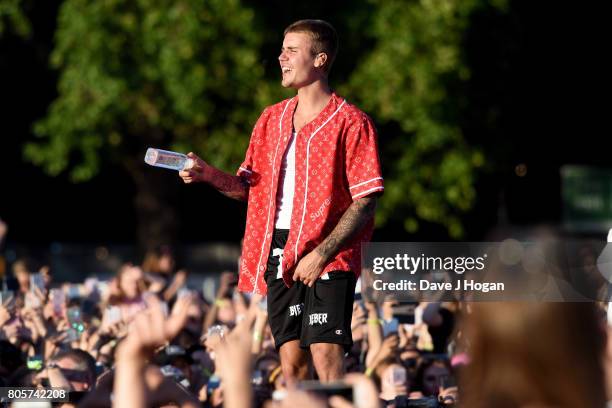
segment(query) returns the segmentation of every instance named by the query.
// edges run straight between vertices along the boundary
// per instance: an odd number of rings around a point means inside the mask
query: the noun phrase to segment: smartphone
[[[39,289],[40,291],[44,291],[45,287],[45,284],[44,279],[41,273],[35,273],[30,275],[30,290],[32,290],[33,291],[35,287]]]
[[[66,331],[67,335],[64,341],[64,343],[70,344],[69,343],[79,340],[79,333],[76,329],[72,328],[71,328]]]
[[[406,369],[403,367],[397,366],[393,366],[391,374],[392,385],[404,385],[406,382]]]
[[[76,306],[74,306],[67,309],[67,318],[71,328],[77,331],[77,334],[80,335],[84,331],[84,327],[82,318],[82,314],[80,308]]]
[[[327,401],[329,397],[337,395],[346,399],[350,402],[354,402],[354,396],[353,386],[342,381],[326,383],[322,383],[318,381],[303,381],[298,384],[298,389],[317,395],[323,398]]]
[[[14,299],[14,291],[10,290],[5,290],[7,291],[0,291],[0,304],[8,307],[13,301]]]
[[[181,346],[175,345],[167,345],[165,348],[165,352],[167,356],[179,356],[186,355],[186,351]]]
[[[257,386],[261,386],[264,382],[264,375],[262,371],[263,370],[254,370],[252,375],[251,380],[252,385]]]
[[[210,395],[216,389],[220,386],[220,378],[214,374],[209,378],[207,386],[207,393]]]
[[[174,379],[175,381],[179,382],[184,376],[183,372],[178,368],[171,365],[165,365],[159,368],[164,377],[170,377]]]
[[[51,289],[50,294],[51,299],[53,304],[53,312],[55,316],[61,316],[63,311],[64,306],[66,301],[65,293],[60,289]]]
[[[120,306],[108,306],[106,310],[106,313],[108,324],[114,324],[120,322],[122,319]]]
[[[399,324],[397,319],[395,318],[390,319],[392,320],[387,321],[383,320],[382,327],[383,333],[383,337],[387,337],[389,335],[393,333],[397,333],[398,331]]]
[[[107,368],[105,365],[99,362],[96,362],[95,368],[96,378],[97,378],[105,372]]]
[[[444,389],[453,387],[457,386],[456,380],[455,380],[454,376],[450,375],[445,375],[447,376],[442,376],[440,379],[440,386]]]
[[[168,309],[168,304],[166,302],[162,301],[160,304],[161,306],[162,312],[165,317],[168,317],[169,312]]]
[[[401,302],[398,304],[392,306],[393,316],[397,319],[399,324],[415,324],[415,310],[418,304],[414,302]]]
[[[27,359],[27,368],[31,370],[40,371],[43,367],[43,357],[40,355],[35,355],[33,356],[29,356]]]
[[[78,285],[70,284],[68,287],[68,298],[71,299],[76,299],[80,298],[80,292],[79,287]]]

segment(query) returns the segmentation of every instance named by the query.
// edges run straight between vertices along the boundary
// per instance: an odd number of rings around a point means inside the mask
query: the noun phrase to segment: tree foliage
[[[46,117],[36,123],[34,131],[40,140],[26,145],[25,156],[54,175],[68,169],[74,181],[88,180],[99,171],[102,157],[112,157],[118,162],[141,160],[148,145],[184,150],[212,151],[216,154],[207,156],[214,164],[225,166],[243,154],[248,141],[249,129],[256,116],[253,97],[262,70],[258,67],[257,52],[260,40],[252,28],[254,12],[243,7],[238,0],[194,0],[164,1],[140,0],[129,2],[118,0],[65,0],[61,6],[55,39],[56,45],[51,57],[51,65],[59,71],[58,96],[51,106]]]
[[[87,181],[100,170],[102,157],[126,164],[141,163],[146,146],[166,147],[180,151],[195,150],[213,164],[232,171],[243,157],[253,123],[263,107],[285,95],[276,78],[264,77],[264,60],[275,60],[277,55],[260,55],[271,48],[272,30],[280,32],[283,27],[261,27],[253,9],[236,0],[134,0],[64,0],[60,10],[51,64],[59,73],[58,94],[46,116],[34,125],[37,140],[26,145],[25,156],[53,176],[68,169],[73,181]],[[341,33],[341,42],[352,47],[369,44],[353,62],[355,66],[350,74],[332,78],[336,88],[372,116],[379,127],[386,191],[380,202],[379,223],[402,222],[406,231],[416,232],[423,221],[444,225],[453,238],[463,234],[461,215],[472,207],[476,196],[474,187],[477,169],[484,164],[483,152],[467,144],[460,122],[467,103],[463,87],[470,76],[463,49],[464,36],[473,13],[488,3],[484,0],[369,0],[350,3],[354,13],[338,12],[340,26],[351,32]],[[256,3],[258,12],[273,17],[278,11],[271,5]],[[493,0],[493,7],[505,7],[504,0]],[[351,55],[341,54],[339,59],[351,59]],[[10,0],[5,4],[17,4],[19,0]]]
[[[24,0],[0,0],[0,37],[1,37],[10,31],[22,37],[28,37],[31,33],[31,25],[24,12]]]
[[[463,38],[472,14],[486,2],[478,0],[425,0],[419,1],[373,0],[376,10],[367,34],[375,40],[375,46],[365,57],[352,75],[345,89],[358,100],[360,106],[377,119],[382,129],[380,143],[385,165],[385,195],[381,201],[379,222],[402,221],[407,232],[416,232],[420,220],[444,225],[452,237],[458,238],[464,233],[459,214],[471,208],[476,196],[474,188],[476,170],[485,163],[481,150],[467,145],[460,124],[460,114],[466,103],[463,87],[470,74],[463,52]]]

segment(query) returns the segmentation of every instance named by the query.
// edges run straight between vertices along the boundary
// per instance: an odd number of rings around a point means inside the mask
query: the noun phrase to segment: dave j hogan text
[[[457,280],[454,285],[450,282],[434,282],[422,279],[417,282],[408,280],[402,280],[394,282],[386,282],[382,280],[375,280],[373,283],[374,290],[381,291],[433,291],[437,290],[442,291],[449,291],[454,290],[469,291],[485,293],[505,290],[505,284],[501,282],[480,282],[466,279]]]

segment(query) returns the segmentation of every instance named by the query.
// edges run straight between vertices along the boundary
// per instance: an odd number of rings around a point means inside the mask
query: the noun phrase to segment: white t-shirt
[[[283,157],[279,181],[279,189],[277,194],[276,207],[275,228],[280,229],[290,229],[291,218],[293,203],[295,184],[295,145],[296,133],[292,131],[291,139]]]

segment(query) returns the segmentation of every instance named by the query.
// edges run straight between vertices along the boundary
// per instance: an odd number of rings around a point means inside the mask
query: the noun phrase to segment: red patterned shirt
[[[302,257],[317,247],[332,231],[353,201],[384,190],[377,147],[377,133],[371,120],[367,115],[335,94],[320,114],[297,133],[295,143],[295,187],[290,229],[283,255],[282,266],[284,281],[288,287],[293,284],[292,277],[294,268]],[[238,288],[242,291],[252,291],[264,294],[268,291],[264,279],[274,226],[279,177],[282,159],[293,129],[292,120],[298,100],[297,96],[265,109],[255,125],[245,159],[236,174],[245,177],[250,184],[246,225],[243,244]],[[325,266],[322,274],[332,271],[352,271],[359,277],[361,257],[361,242],[369,241],[373,230],[373,220]]]

